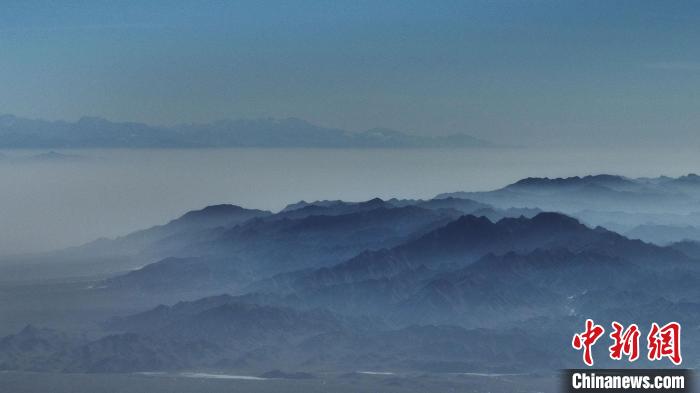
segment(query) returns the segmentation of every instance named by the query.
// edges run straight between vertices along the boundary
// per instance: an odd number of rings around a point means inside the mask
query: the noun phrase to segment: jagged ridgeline
[[[528,178],[494,191],[448,193],[429,200],[375,199],[360,202],[334,201],[296,202],[276,213],[230,205],[216,205],[193,211],[167,223],[113,239],[104,239],[41,257],[39,268],[50,261],[63,267],[53,280],[82,276],[50,293],[58,314],[73,310],[70,323],[57,316],[17,330],[0,341],[0,369],[92,373],[155,372],[215,372],[286,378],[312,378],[325,372],[347,373],[359,371],[422,373],[550,373],[580,364],[580,354],[568,350],[572,332],[578,331],[587,317],[607,325],[611,320],[643,326],[653,322],[680,321],[685,332],[700,329],[700,237],[700,177],[694,175],[636,179],[607,175],[558,179]],[[697,336],[683,336],[684,365],[696,368],[699,351]],[[99,274],[85,274],[85,267],[103,260]],[[598,365],[612,367],[616,364],[601,355]]]

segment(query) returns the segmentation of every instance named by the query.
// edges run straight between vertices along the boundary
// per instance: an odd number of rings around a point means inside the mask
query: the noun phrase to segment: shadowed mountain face
[[[28,325],[17,333],[0,339],[0,368],[4,370],[14,370],[19,369],[36,371],[60,368],[69,360],[62,356],[76,347],[85,343],[85,339],[54,330]]]
[[[539,356],[542,351],[534,349],[544,341],[542,337],[533,337],[518,329],[499,331],[487,329],[466,329],[456,326],[411,326],[387,331],[364,321],[345,318],[322,311],[297,311],[282,307],[261,306],[242,303],[233,298],[220,296],[191,302],[184,302],[171,307],[162,306],[150,311],[110,322],[110,328],[122,331],[93,341],[82,340],[70,343],[64,339],[52,338],[62,350],[53,353],[50,347],[34,355],[25,366],[11,361],[5,363],[9,369],[28,367],[38,371],[129,372],[147,370],[177,370],[197,368],[209,369],[287,367],[291,364],[304,365],[307,369],[346,368],[350,363],[376,369],[399,369],[443,372],[484,369],[480,364],[487,358],[490,371],[515,371],[534,366],[541,370],[562,358],[551,351],[552,358],[546,359]],[[11,343],[48,339],[59,334],[52,331],[26,333],[27,329],[3,340]]]
[[[670,245],[670,247],[683,253],[691,257],[696,259],[700,259],[700,242],[696,241],[690,241],[686,240],[686,241],[677,242]]]
[[[528,254],[509,253],[502,256],[488,255],[466,268],[437,275],[399,305],[406,315],[418,311],[422,322],[439,320],[478,324],[488,319],[490,324],[506,323],[533,316],[572,315],[576,312],[571,308],[570,299],[588,290],[604,289],[620,285],[632,285],[636,282],[649,279],[653,273],[644,271],[622,259],[586,252],[576,253],[564,249],[538,250]]]
[[[61,289],[80,299],[127,299],[132,306],[112,305],[110,318],[81,317],[86,331],[62,331],[29,327],[0,341],[0,364],[3,369],[86,372],[187,371],[243,372],[260,376],[274,369],[298,371],[307,376],[319,371],[398,370],[409,372],[546,373],[556,369],[580,366],[580,354],[570,350],[571,333],[579,331],[587,317],[607,326],[613,320],[642,324],[681,321],[685,333],[700,330],[700,246],[689,240],[662,246],[633,239],[603,227],[587,225],[591,218],[611,220],[612,226],[628,227],[631,223],[663,221],[693,220],[693,211],[660,212],[675,197],[694,203],[696,177],[631,179],[611,175],[561,179],[526,179],[497,191],[470,194],[473,200],[453,196],[429,200],[374,199],[362,202],[324,201],[294,203],[275,213],[222,204],[194,211],[168,223],[112,240],[102,240],[67,251],[63,255],[130,257],[143,261],[145,266],[73,289]],[[582,203],[581,219],[562,213],[540,211],[555,202],[562,206]],[[691,333],[684,336],[685,359],[700,354],[700,340]],[[582,210],[583,206],[614,206],[628,209],[608,214],[603,210]],[[654,199],[661,202],[656,211],[635,211]],[[600,358],[601,366],[616,367],[617,363]],[[143,300],[166,299],[169,306]],[[268,375],[298,375],[281,371]]]
[[[334,267],[321,269],[309,276],[311,281],[330,281],[332,276],[341,281],[352,281],[389,276],[405,269],[412,269],[423,266],[435,269],[441,269],[468,264],[480,257],[489,253],[503,254],[510,251],[527,252],[537,249],[553,249],[562,248],[575,252],[591,251],[603,256],[627,258],[641,264],[667,260],[682,262],[688,260],[687,256],[673,250],[629,239],[601,228],[591,229],[571,218],[557,213],[541,213],[531,219],[521,218],[506,218],[494,223],[483,217],[464,216],[418,238],[391,249],[364,253]]]
[[[346,314],[371,314],[384,317],[392,323],[448,323],[469,326],[489,326],[512,323],[523,318],[558,315],[566,316],[576,314],[571,300],[588,291],[643,287],[674,300],[698,292],[692,283],[699,278],[696,264],[685,256],[668,250],[657,250],[656,259],[660,266],[634,258],[635,253],[628,259],[608,250],[607,254],[598,251],[602,246],[589,250],[575,251],[557,246],[549,249],[538,249],[526,254],[511,252],[501,256],[489,254],[473,263],[461,268],[454,265],[431,266],[406,259],[396,258],[390,251],[363,254],[352,260],[334,267],[284,276],[275,279],[291,281],[283,288],[292,288],[285,301],[298,306],[309,305],[328,308]],[[663,279],[659,279],[659,271],[663,272]],[[630,246],[641,244],[633,241]]]

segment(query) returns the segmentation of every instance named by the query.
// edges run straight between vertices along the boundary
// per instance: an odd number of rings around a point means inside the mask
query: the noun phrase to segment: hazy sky
[[[74,120],[84,115],[162,124],[244,117],[299,117],[323,125],[357,130],[381,126],[417,133],[438,134],[464,132],[496,141],[573,144],[630,141],[637,143],[685,143],[699,140],[700,108],[700,7],[696,2],[668,1],[293,1],[2,1],[0,14],[0,112],[29,117]]]

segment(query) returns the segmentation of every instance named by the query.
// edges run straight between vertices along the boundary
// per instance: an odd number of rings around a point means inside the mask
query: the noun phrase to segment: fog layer
[[[472,191],[498,188],[518,179],[530,176],[567,176],[594,173],[611,173],[630,176],[682,175],[700,169],[700,157],[691,149],[496,149],[372,150],[328,149],[89,150],[60,151],[58,155],[40,155],[38,160],[26,158],[46,152],[26,151],[4,151],[0,166],[0,255],[42,251],[76,245],[101,237],[112,237],[164,222],[187,211],[212,204],[231,203],[253,208],[279,210],[289,201],[326,199],[363,200],[375,197],[430,198],[439,193],[460,190]]]

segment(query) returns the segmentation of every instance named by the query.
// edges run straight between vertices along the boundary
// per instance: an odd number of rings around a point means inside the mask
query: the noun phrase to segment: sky
[[[207,122],[225,118],[298,117],[325,126],[357,130],[385,127],[418,134],[464,133],[501,143],[544,145],[675,144],[700,143],[697,130],[700,123],[700,8],[695,2],[639,1],[260,1],[72,1],[0,0],[0,112],[33,118],[75,120],[83,116],[99,116],[114,120],[168,125],[185,122]]]

